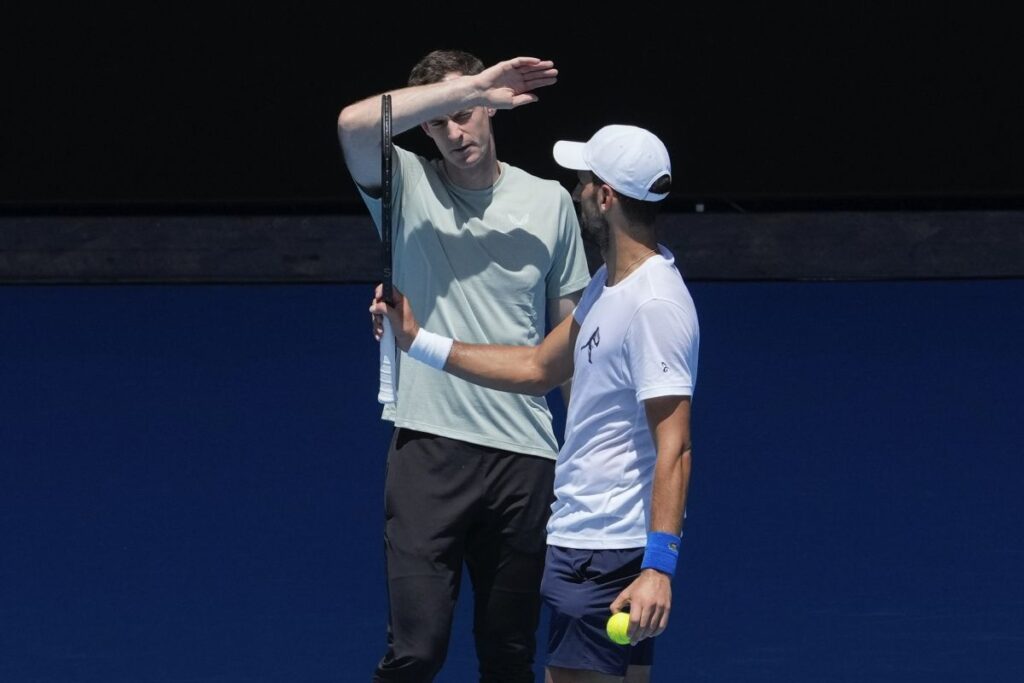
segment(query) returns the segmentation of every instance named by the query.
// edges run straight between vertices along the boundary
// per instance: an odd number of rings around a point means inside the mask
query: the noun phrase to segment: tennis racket
[[[392,270],[393,264],[392,241],[392,129],[391,94],[383,94],[381,100],[381,186],[382,190],[381,225],[382,251],[382,299],[389,305],[393,305],[393,283]],[[380,342],[379,388],[378,401],[383,404],[395,402],[397,381],[396,344],[389,319],[385,314],[383,321],[383,335]]]

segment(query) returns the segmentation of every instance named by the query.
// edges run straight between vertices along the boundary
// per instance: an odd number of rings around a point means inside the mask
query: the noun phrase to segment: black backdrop
[[[901,3],[899,9],[865,9],[858,3],[821,3],[807,6],[726,7],[718,3],[608,7],[583,3],[563,12],[555,6],[441,4],[379,16],[378,5],[192,7],[166,4],[19,10],[4,20],[3,100],[0,106],[0,206],[10,208],[109,205],[241,204],[361,210],[335,141],[335,115],[346,102],[402,84],[413,61],[434,47],[463,47],[491,62],[521,54],[554,59],[562,74],[559,85],[541,92],[542,102],[496,116],[499,157],[542,175],[564,177],[550,159],[550,144],[559,137],[584,138],[605,122],[630,122],[660,133],[672,152],[676,174],[675,202],[752,208],[775,202],[1001,206],[1024,199],[1024,138],[1019,131],[1024,115],[1018,70],[1021,52],[1014,21],[954,3]],[[413,130],[398,141],[426,153],[429,141]]]

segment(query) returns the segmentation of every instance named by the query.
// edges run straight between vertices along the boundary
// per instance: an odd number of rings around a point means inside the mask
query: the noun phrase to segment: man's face
[[[453,113],[449,116],[433,119],[424,124],[425,131],[433,140],[446,161],[459,168],[471,167],[481,160],[489,148],[491,140],[488,110],[482,106]]]
[[[423,124],[423,129],[432,139],[445,160],[457,168],[470,168],[477,164],[488,152],[492,143],[491,136],[490,118],[492,111],[485,107],[474,107],[430,120]],[[457,77],[461,74],[449,74],[445,80]]]
[[[590,239],[603,251],[609,243],[609,229],[608,222],[598,206],[598,195],[601,186],[590,171],[578,171],[578,183],[571,197],[580,205],[580,218],[581,230],[583,237]]]

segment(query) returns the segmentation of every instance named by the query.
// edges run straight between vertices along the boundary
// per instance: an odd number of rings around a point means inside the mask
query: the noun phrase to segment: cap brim
[[[561,166],[573,170],[590,170],[588,165],[584,162],[583,153],[585,143],[572,141],[557,141],[553,148],[553,154],[555,161]]]

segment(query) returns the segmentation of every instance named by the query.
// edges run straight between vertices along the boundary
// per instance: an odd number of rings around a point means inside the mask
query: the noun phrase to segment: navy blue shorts
[[[548,666],[587,670],[620,676],[624,675],[629,665],[652,665],[655,640],[648,638],[633,646],[616,644],[607,637],[606,625],[611,613],[609,605],[639,574],[645,548],[606,550],[585,550],[548,546],[541,589],[542,596],[551,609],[549,632]]]

